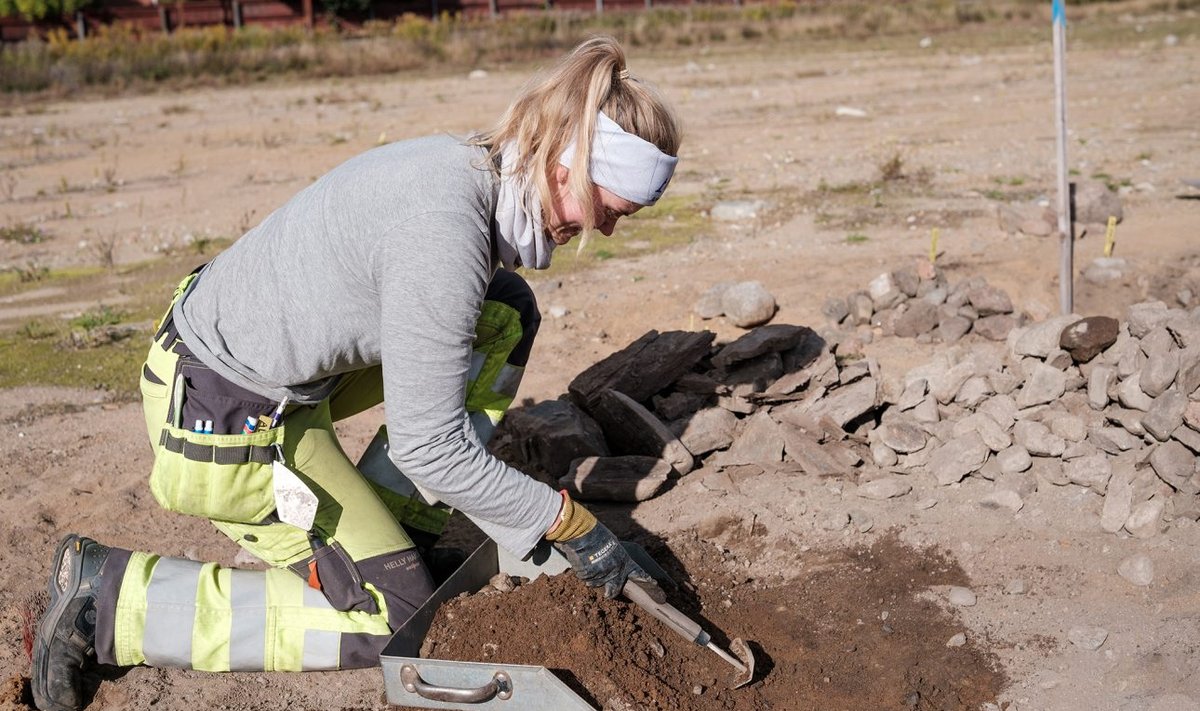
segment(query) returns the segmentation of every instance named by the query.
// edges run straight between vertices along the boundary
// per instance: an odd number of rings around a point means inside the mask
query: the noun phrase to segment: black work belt
[[[250,463],[269,464],[276,459],[273,446],[243,445],[226,446],[197,444],[172,435],[165,429],[161,432],[159,445],[170,452],[181,454],[188,460],[223,465],[234,465]]]

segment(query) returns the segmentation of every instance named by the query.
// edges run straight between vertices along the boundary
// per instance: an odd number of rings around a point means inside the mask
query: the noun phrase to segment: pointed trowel
[[[736,689],[750,683],[753,679],[755,663],[753,653],[744,640],[736,638],[731,641],[729,653],[712,641],[710,635],[702,629],[698,623],[686,616],[671,604],[655,602],[648,593],[635,582],[628,581],[622,591],[625,597],[647,611],[682,637],[700,646],[709,648],[738,671],[738,675],[731,684],[730,688]]]

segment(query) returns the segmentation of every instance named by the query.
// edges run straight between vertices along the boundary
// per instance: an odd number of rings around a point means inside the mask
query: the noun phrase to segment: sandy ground
[[[1010,291],[1018,307],[1038,318],[1057,311],[1057,240],[1006,235],[997,227],[992,189],[1017,197],[1054,193],[1050,44],[992,49],[983,35],[919,47],[812,52],[798,46],[655,56],[631,52],[630,69],[657,82],[682,111],[688,131],[675,191],[714,199],[761,198],[772,208],[749,224],[708,223],[690,246],[668,252],[606,263],[557,281],[536,282],[543,310],[562,306],[567,315],[546,321],[521,395],[535,401],[557,397],[576,373],[650,329],[712,328],[724,340],[739,332],[721,321],[702,322],[692,314],[697,296],[724,279],[759,279],[780,302],[776,322],[820,325],[824,297],[863,288],[872,277],[928,253],[930,229],[939,228],[940,263],[954,280],[977,273]],[[624,528],[667,540],[723,512],[769,519],[767,540],[728,547],[763,578],[804,576],[761,551],[860,543],[892,529],[906,542],[948,550],[971,579],[980,603],[954,611],[969,638],[994,652],[1012,682],[999,698],[1011,709],[1171,710],[1200,708],[1197,527],[1179,524],[1150,541],[1115,537],[1097,529],[1099,498],[1073,486],[1037,492],[1018,515],[979,509],[974,478],[946,489],[920,480],[913,495],[888,502],[844,501],[836,482],[765,477],[729,491],[694,480],[620,518]],[[439,131],[463,133],[492,121],[528,73],[490,67],[487,79],[406,76],[223,89],[55,104],[0,119],[0,211],[5,223],[34,220],[55,237],[39,245],[0,244],[0,264],[95,264],[109,250],[118,264],[187,248],[193,240],[239,234],[325,170],[375,143]],[[161,511],[145,487],[151,459],[137,405],[103,403],[103,393],[43,389],[0,390],[0,680],[9,680],[0,702],[21,709],[21,677],[28,672],[21,640],[20,602],[43,586],[54,541],[70,530],[114,545],[233,564],[236,548],[205,523]],[[1102,173],[1127,184],[1116,252],[1135,263],[1133,276],[1109,287],[1078,286],[1076,312],[1120,316],[1128,304],[1152,295],[1170,301],[1200,274],[1200,200],[1181,180],[1200,177],[1196,110],[1200,105],[1200,37],[1183,32],[1173,44],[1151,31],[1143,38],[1129,21],[1113,45],[1072,47],[1070,164],[1085,178]],[[307,676],[279,674],[212,675],[140,668],[100,685],[92,708],[382,708],[382,682],[377,670]],[[10,330],[33,316],[57,315],[120,297],[45,293],[0,302],[0,325]],[[897,153],[911,175],[923,169],[928,181],[903,191],[836,193],[818,188],[877,181],[880,166]],[[867,349],[892,379],[926,359],[936,347],[882,338]],[[1116,575],[1117,562],[1138,550],[1150,554],[1158,571],[1152,585],[1137,589]],[[868,534],[824,531],[821,516],[853,508],[867,512],[876,525]],[[382,418],[375,410],[343,427],[346,450],[360,452]],[[1105,627],[1110,637],[1098,651],[1083,651],[1067,641],[1067,629],[1083,624]],[[1080,269],[1101,252],[1094,227],[1076,246]],[[862,119],[836,115],[841,105],[864,110]],[[1162,16],[1140,20],[1154,30],[1174,21]],[[1004,594],[1013,580],[1025,582],[1025,594]],[[914,502],[933,497],[938,504],[923,511]]]

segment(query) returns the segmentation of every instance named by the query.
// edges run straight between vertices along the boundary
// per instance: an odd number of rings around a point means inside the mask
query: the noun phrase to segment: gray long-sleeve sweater
[[[492,226],[498,183],[493,173],[482,168],[485,152],[445,135],[396,143],[374,149],[341,164],[302,191],[213,260],[172,311],[182,338],[201,361],[234,383],[271,398],[314,403],[329,393],[333,376],[382,363],[390,453],[397,466],[419,486],[471,517],[499,544],[521,557],[534,547],[556,517],[562,501],[556,492],[492,456],[476,438],[464,406],[476,321],[496,262],[492,253]]]

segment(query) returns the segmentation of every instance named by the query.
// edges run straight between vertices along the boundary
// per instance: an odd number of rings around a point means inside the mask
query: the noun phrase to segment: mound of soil
[[[809,572],[787,586],[737,576],[738,564],[709,543],[694,539],[678,541],[658,559],[679,562],[688,573],[671,572],[686,583],[668,592],[670,601],[705,627],[723,647],[728,645],[721,633],[750,640],[758,665],[755,684],[735,691],[727,688],[735,672],[712,652],[683,641],[633,604],[605,599],[598,590],[583,587],[570,575],[538,579],[504,594],[491,588],[447,602],[440,610],[422,648],[422,657],[547,666],[588,702],[607,711],[680,711],[793,709],[904,709],[921,710],[978,709],[983,702],[994,702],[1006,681],[993,655],[972,640],[953,648],[946,642],[964,630],[928,591],[932,585],[967,585],[965,573],[939,551],[908,548],[892,536],[860,549],[797,552],[794,564]]]

